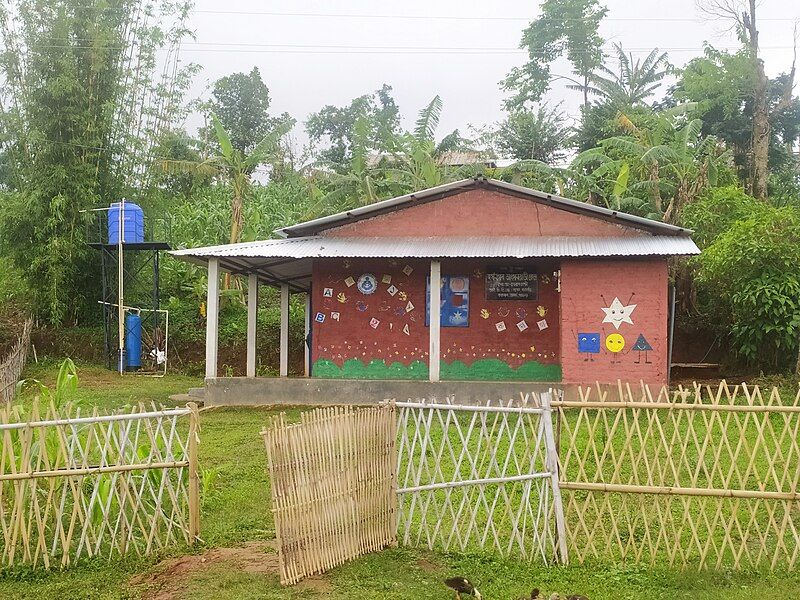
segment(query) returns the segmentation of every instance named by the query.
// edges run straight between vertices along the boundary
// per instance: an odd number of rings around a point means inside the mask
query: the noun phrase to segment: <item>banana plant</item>
[[[676,222],[684,206],[699,197],[705,189],[716,184],[720,168],[726,164],[729,155],[720,151],[714,136],[702,136],[702,122],[698,119],[688,121],[680,115],[687,107],[678,107],[664,116],[660,116],[650,127],[637,127],[624,113],[617,116],[617,124],[626,134],[603,139],[599,147],[588,150],[578,155],[570,167],[579,186],[587,193],[602,198],[609,207],[630,211],[667,222]]]
[[[201,161],[169,160],[162,161],[162,168],[167,172],[189,172],[217,177],[228,185],[231,191],[231,219],[229,243],[238,243],[244,226],[243,217],[244,202],[251,197],[252,174],[256,167],[277,154],[280,139],[290,130],[291,122],[282,122],[259,142],[250,154],[246,154],[233,147],[230,136],[217,116],[212,113],[211,118],[220,153]]]

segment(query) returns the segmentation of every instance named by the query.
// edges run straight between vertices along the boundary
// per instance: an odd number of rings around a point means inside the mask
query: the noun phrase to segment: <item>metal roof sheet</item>
[[[518,196],[525,197],[564,210],[622,224],[657,234],[683,236],[691,234],[691,230],[673,225],[570,199],[497,180],[479,176],[442,185],[381,201],[357,208],[275,230],[277,234],[283,237],[295,237],[312,235],[331,228],[398,210],[411,204],[428,201],[441,197],[480,187],[491,188]]]
[[[325,237],[315,236],[223,245],[171,251],[172,256],[204,266],[211,257],[219,258],[222,269],[235,273],[257,273],[263,282],[270,285],[288,283],[293,291],[304,291],[310,289],[312,265],[315,258],[488,258],[611,257],[634,257],[692,255],[701,252],[688,236],[660,236],[642,235],[613,237],[457,237],[375,238]]]
[[[399,257],[419,258],[480,257],[596,257],[619,256],[662,256],[699,254],[699,250],[691,238],[682,236],[559,237],[428,237],[414,238],[396,237],[364,238],[311,236],[307,237],[263,241],[172,251],[173,255],[180,257],[305,258],[370,257],[380,258]]]

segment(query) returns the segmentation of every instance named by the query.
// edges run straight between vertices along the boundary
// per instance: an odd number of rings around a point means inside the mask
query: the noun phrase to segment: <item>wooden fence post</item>
[[[189,431],[188,442],[189,464],[188,468],[189,472],[188,500],[189,504],[189,543],[193,544],[199,539],[200,533],[200,499],[198,453],[199,431],[199,412],[196,403],[191,402],[186,405],[191,411],[189,415]]]
[[[543,421],[544,431],[546,468],[550,473],[551,484],[553,497],[553,506],[555,515],[557,543],[559,559],[562,564],[568,564],[568,558],[566,530],[563,506],[560,490],[559,481],[558,457],[552,421],[553,413],[551,405],[552,399],[552,390],[541,393],[541,404],[543,411],[541,417]]]

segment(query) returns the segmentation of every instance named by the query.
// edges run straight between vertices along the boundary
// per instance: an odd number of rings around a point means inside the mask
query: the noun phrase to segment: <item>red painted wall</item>
[[[365,363],[375,359],[410,365],[415,359],[428,363],[428,328],[425,323],[426,281],[430,266],[429,260],[359,260],[319,259],[314,263],[312,295],[312,364],[321,359],[329,360],[340,367],[349,359],[358,359]],[[469,327],[441,327],[441,361],[448,364],[458,360],[468,365],[480,359],[496,358],[515,369],[525,362],[536,361],[545,365],[557,365],[559,361],[560,327],[557,281],[553,274],[558,264],[547,262],[460,260],[442,261],[442,274],[468,276],[470,289]],[[540,276],[538,301],[485,301],[485,275],[488,265],[526,265],[536,269]],[[346,286],[347,277],[357,280],[362,273],[373,273],[379,280],[378,292],[367,296],[359,292],[356,285]],[[389,285],[395,285],[399,291],[393,298],[387,291]],[[313,319],[318,312],[326,315],[323,324]],[[548,325],[546,329],[540,330],[536,323],[544,318]],[[502,321],[506,324],[506,330],[499,333],[495,324]],[[516,324],[524,320],[529,328],[521,332]],[[391,284],[379,283],[384,275],[391,276]],[[325,288],[332,288],[332,297],[324,297]],[[407,265],[414,269],[408,276],[402,270]],[[370,324],[372,318],[381,321],[374,329]],[[409,300],[415,308],[409,312],[405,310]],[[332,319],[331,312],[339,312],[339,321]],[[537,307],[543,307],[544,317],[540,316]],[[407,324],[409,333],[402,332]]]
[[[613,236],[642,235],[642,231],[593,218],[574,214],[528,199],[518,198],[492,190],[474,189],[452,196],[402,209],[396,212],[375,217],[325,231],[321,235],[352,237],[502,236]]]
[[[662,384],[667,383],[668,339],[668,271],[666,259],[646,260],[564,260],[561,264],[561,309],[562,319],[561,338],[563,381],[567,383],[616,382],[616,380]],[[637,304],[630,314],[633,325],[623,321],[617,330],[612,323],[602,323],[606,313],[601,308],[610,306],[615,297],[624,305]],[[581,333],[597,333],[601,334],[599,354],[579,353],[577,336]],[[606,348],[606,341],[611,334],[619,334],[625,339],[625,345],[621,352],[613,353]],[[654,349],[646,354],[633,349],[640,334]]]
[[[470,319],[468,328],[442,327],[440,331],[441,359],[447,363],[457,360],[470,364],[483,358],[497,358],[515,369],[531,359],[544,364],[560,364],[560,336],[559,296],[556,291],[557,281],[552,273],[558,269],[557,264],[550,262],[530,262],[496,259],[489,261],[447,260],[442,262],[442,274],[459,275],[470,275]],[[485,274],[490,266],[511,266],[521,266],[525,265],[540,274],[537,301],[489,301],[485,299]],[[547,321],[547,328],[540,331],[536,323],[541,320]],[[495,325],[502,320],[507,328],[499,333]],[[516,324],[524,320],[527,328],[521,332]],[[536,307],[543,307],[545,315],[540,317]],[[487,318],[483,318],[482,310],[486,311]]]
[[[402,362],[406,366],[416,359],[428,363],[428,334],[425,325],[425,275],[429,269],[428,261],[319,259],[314,262],[312,288],[312,363],[325,358],[341,366],[347,360],[353,358],[366,363],[373,359]],[[368,297],[359,292],[356,285],[348,286],[344,281],[351,276],[357,280],[362,273],[373,273],[379,280],[379,289]],[[386,291],[389,285],[380,283],[382,275],[390,275],[395,286],[401,291],[393,298]],[[319,311],[325,315],[324,324],[313,320]],[[414,269],[409,277],[401,271],[407,264]],[[333,298],[324,297],[324,288],[333,288]],[[372,318],[379,319],[380,323],[375,329],[369,324]],[[340,312],[339,322],[332,318],[331,312]],[[415,308],[407,313],[406,307],[409,300]],[[409,326],[409,335],[402,333],[405,325]]]
[[[486,302],[483,277],[488,265],[514,265],[520,260],[443,260],[442,274],[470,276],[469,328],[441,328],[442,363],[460,361],[468,365],[483,359],[498,359],[515,370],[531,360],[547,365],[561,365],[564,383],[635,381],[664,384],[667,379],[668,270],[665,259],[570,260],[531,263],[541,275],[561,269],[561,294],[556,291],[556,278],[540,282],[538,302]],[[315,260],[313,275],[312,306],[312,364],[322,358],[340,367],[350,358],[367,363],[375,359],[407,366],[416,361],[428,362],[428,329],[425,325],[425,285],[429,260]],[[540,203],[491,190],[477,189],[326,231],[322,235],[363,237],[486,236],[602,236],[647,235],[635,229],[562,211]],[[345,280],[369,272],[379,278],[386,274],[400,291],[394,298],[387,293],[388,284],[379,283],[378,292],[366,297],[355,286],[347,287]],[[622,322],[619,329],[603,321],[607,309],[616,297],[624,305],[637,304],[630,314],[632,323]],[[598,333],[600,340],[598,353],[578,352],[579,333]],[[625,344],[620,352],[611,352],[605,344],[621,335]],[[536,324],[540,304],[546,311],[547,329],[540,331]],[[517,330],[520,312],[529,327],[524,331]],[[643,347],[653,347],[645,353],[635,349],[641,334]],[[317,312],[325,314],[324,324],[313,321]],[[506,330],[498,333],[495,323],[505,321]],[[332,288],[333,297],[324,297],[324,288]],[[402,271],[407,264],[414,269],[409,276]],[[411,312],[404,310],[408,300],[415,306]],[[369,325],[372,319],[380,321],[375,329]],[[331,312],[339,312],[339,321],[332,319]],[[486,319],[481,316],[482,308],[489,312]]]

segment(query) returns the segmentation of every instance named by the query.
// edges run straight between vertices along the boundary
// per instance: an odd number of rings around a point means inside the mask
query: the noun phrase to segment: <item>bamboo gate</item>
[[[266,444],[271,483],[272,508],[278,545],[281,583],[292,584],[307,576],[319,573],[366,553],[379,550],[395,542],[395,509],[394,478],[396,417],[394,408],[386,406],[356,410],[351,407],[336,407],[314,410],[302,414],[300,423],[288,424],[283,414],[273,418],[262,434]]]
[[[4,358],[0,364],[0,405],[12,400],[15,394],[16,385],[22,374],[25,364],[30,343],[30,339],[32,327],[32,322],[28,319],[23,326],[23,330],[8,356]]]
[[[139,407],[127,412],[82,416],[79,410],[59,410],[52,403],[42,411],[37,402],[25,416],[19,406],[0,408],[0,557],[4,565],[23,564],[64,567],[85,556],[145,555],[179,542],[191,543],[199,537],[199,487],[197,453],[199,425],[197,406],[161,410]]]
[[[651,565],[667,563],[685,568],[794,568],[800,559],[800,392],[786,399],[775,389],[723,384],[651,391],[646,385],[581,388],[576,400],[564,400],[559,393],[530,394],[515,401],[470,406],[447,402],[395,402],[371,409],[319,409],[304,414],[299,424],[289,425],[281,416],[264,431],[273,481],[272,497],[284,583],[290,583],[392,543],[450,551],[481,551],[545,562],[625,561]],[[371,543],[364,542],[363,533],[374,531]]]

